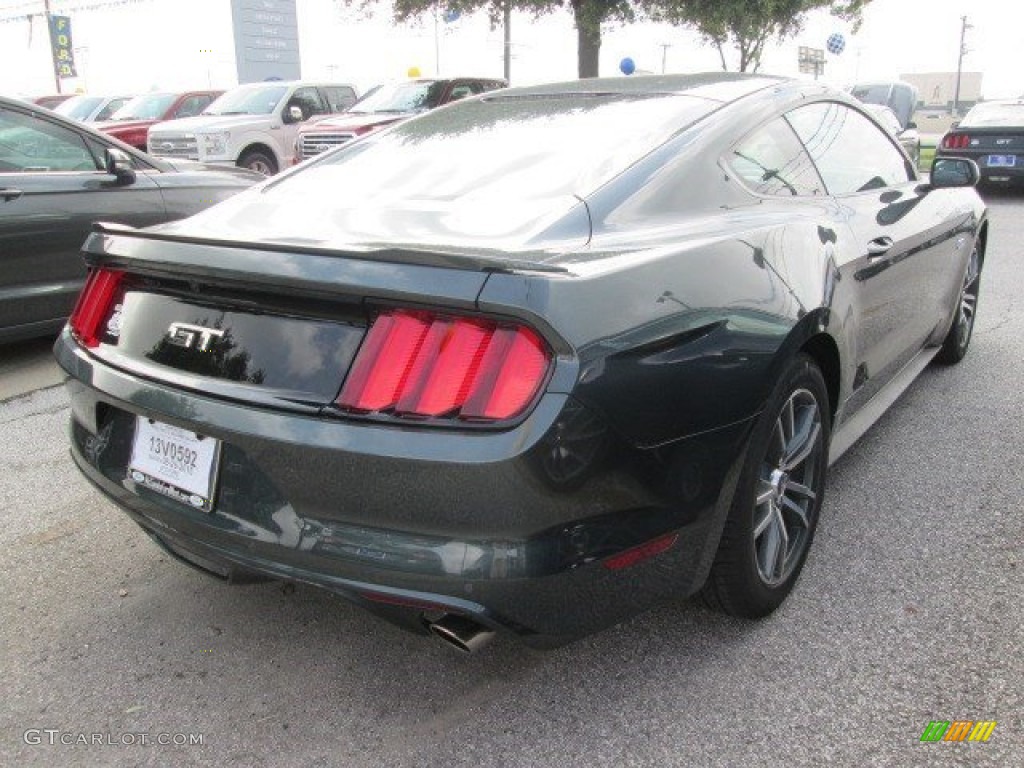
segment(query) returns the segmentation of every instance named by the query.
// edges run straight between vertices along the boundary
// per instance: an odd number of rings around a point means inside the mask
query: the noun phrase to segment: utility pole
[[[504,0],[503,12],[504,32],[504,78],[507,83],[511,84],[511,63],[512,55],[511,26],[512,4],[511,0]]]
[[[663,43],[659,45],[662,49],[662,60],[661,73],[665,75],[666,71],[667,51],[672,45],[667,43]]]
[[[62,93],[61,88],[61,84],[58,65],[53,53],[53,43],[51,29],[51,11],[50,0],[44,0],[44,8],[45,14],[47,39],[50,45],[51,59],[53,69],[55,86],[58,94]]]
[[[434,27],[435,59],[435,77],[440,77],[440,36],[438,14],[438,9],[435,4],[433,13]]]
[[[965,15],[961,17],[962,25],[961,29],[960,48],[958,62],[953,109],[954,116],[959,116],[959,107],[963,59],[967,51],[965,42],[966,36],[966,30],[973,28],[968,22],[968,17]]]

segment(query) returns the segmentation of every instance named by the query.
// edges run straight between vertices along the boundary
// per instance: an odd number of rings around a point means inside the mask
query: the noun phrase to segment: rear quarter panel
[[[770,91],[752,104],[727,105],[665,145],[586,199],[593,221],[593,235],[588,247],[556,259],[573,276],[560,278],[494,275],[480,296],[481,310],[498,312],[514,307],[549,322],[579,356],[580,372],[574,395],[603,412],[623,437],[640,446],[657,445],[749,419],[759,412],[782,364],[814,334],[829,334],[842,354],[852,318],[853,291],[837,279],[836,251],[843,231],[835,227],[837,204],[830,198],[759,198],[746,190],[719,161],[730,145],[746,131],[735,126],[758,126],[792,104],[792,93],[776,98]],[[852,379],[852,369],[841,372],[843,391]]]
[[[831,242],[822,239],[813,209],[797,219],[759,211],[748,216],[732,214],[708,218],[639,249],[588,253],[592,260],[573,265],[574,277],[491,276],[481,294],[478,306],[486,312],[525,314],[535,324],[545,323],[572,348],[580,364],[573,395],[606,415],[618,432],[635,444],[649,447],[739,422],[756,415],[773,382],[775,369],[811,335],[822,331],[842,335],[842,316],[830,310],[832,283]]]

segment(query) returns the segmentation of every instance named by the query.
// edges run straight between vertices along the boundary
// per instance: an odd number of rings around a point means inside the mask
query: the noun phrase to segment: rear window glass
[[[92,112],[99,106],[103,99],[101,97],[83,96],[74,96],[55,107],[54,111],[70,118],[81,121],[87,119]]]
[[[985,126],[1000,127],[1024,127],[1024,101],[1014,103],[985,103],[979,104],[972,108],[960,123],[961,127],[981,127]]]
[[[718,105],[714,102],[683,96],[627,97],[585,96],[577,95],[506,98],[498,96],[426,114],[385,133],[372,135],[288,178],[264,193],[291,196],[305,193],[343,197],[353,204],[370,200],[447,201],[470,198],[503,206],[514,200],[588,194]]]

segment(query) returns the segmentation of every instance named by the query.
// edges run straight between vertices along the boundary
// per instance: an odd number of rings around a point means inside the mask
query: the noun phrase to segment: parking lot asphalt
[[[162,555],[138,529],[79,477],[66,453],[67,399],[61,387],[46,386],[0,403],[0,561],[5,587],[0,594],[0,650],[5,694],[0,705],[0,765],[405,766],[809,766],[1024,765],[1024,601],[1020,596],[1024,572],[1024,311],[1020,297],[1024,279],[1024,196],[991,198],[992,232],[974,341],[967,360],[953,368],[931,367],[832,470],[820,530],[801,580],[783,608],[764,622],[735,621],[681,600],[553,653],[533,652],[502,638],[477,655],[462,658],[435,641],[406,634],[319,590],[275,584],[231,587],[195,573]],[[922,730],[933,720],[993,720],[998,723],[987,743],[921,743]],[[202,745],[159,745],[160,734],[202,736]],[[102,744],[61,743],[97,734]]]
[[[63,380],[58,367],[54,363],[50,354],[54,340],[50,338],[41,338],[0,346],[0,402],[1,402],[58,384]]]

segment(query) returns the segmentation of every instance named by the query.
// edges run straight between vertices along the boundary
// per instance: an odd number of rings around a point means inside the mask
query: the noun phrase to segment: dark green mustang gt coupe
[[[497,632],[546,648],[589,634],[664,600],[701,593],[711,605],[740,617],[764,617],[786,599],[806,560],[822,508],[828,467],[932,360],[955,364],[969,348],[988,233],[986,209],[974,189],[979,169],[970,159],[943,160],[921,179],[893,137],[849,97],[818,84],[767,77],[716,74],[584,81],[494,92],[448,106],[354,141],[181,222],[142,229],[101,224],[83,248],[91,275],[55,353],[70,377],[72,457],[85,475],[175,558],[227,580],[274,578],[318,584],[412,630],[433,633],[462,650],[474,650]]]

